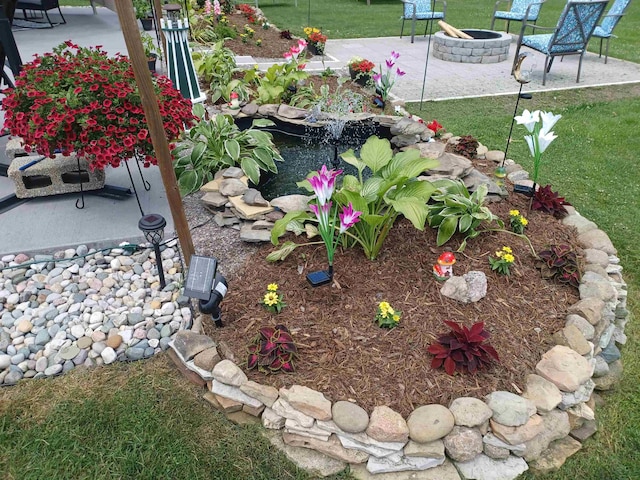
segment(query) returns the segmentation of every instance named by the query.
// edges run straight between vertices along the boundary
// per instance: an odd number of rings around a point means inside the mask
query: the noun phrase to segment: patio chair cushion
[[[600,26],[596,26],[596,27],[592,35],[592,36],[600,38],[609,38],[613,35],[611,34],[613,33],[607,32]]]
[[[433,12],[431,9],[431,0],[411,0],[411,3],[404,3],[404,12],[403,17],[406,19],[413,19],[413,4],[415,4],[415,16],[416,20],[420,20],[443,19],[445,15],[441,12]]]
[[[508,11],[496,11],[494,16],[496,19],[511,20],[518,20],[520,21],[524,19],[524,13]],[[537,12],[534,13],[530,12],[528,19],[532,21],[536,20],[538,16]]]

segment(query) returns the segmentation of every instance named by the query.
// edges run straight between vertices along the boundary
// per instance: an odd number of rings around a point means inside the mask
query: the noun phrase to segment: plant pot
[[[352,69],[352,67],[349,67],[349,73],[352,80],[356,83],[364,87],[365,86],[371,81],[371,77],[369,73],[362,73]]]
[[[308,43],[307,48],[308,52],[312,55],[324,55],[324,45],[322,44],[320,45],[312,43]]]
[[[140,20],[144,31],[151,31],[153,28],[153,20],[152,16],[147,18],[141,18]]]
[[[156,65],[157,55],[153,53],[149,55],[147,59],[148,63],[148,67],[151,73],[156,73]]]

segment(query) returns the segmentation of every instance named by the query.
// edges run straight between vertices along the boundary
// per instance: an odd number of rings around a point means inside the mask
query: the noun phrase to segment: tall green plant
[[[488,190],[487,185],[480,185],[472,195],[461,181],[445,180],[439,180],[433,183],[437,188],[437,192],[432,195],[430,204],[428,206],[428,217],[430,227],[438,228],[437,239],[437,245],[440,246],[449,241],[456,231],[467,235],[459,250],[464,250],[467,239],[476,237],[480,233],[475,229],[484,221],[497,221],[502,224],[484,204]]]
[[[253,82],[257,85],[258,103],[263,104],[273,104],[282,103],[283,97],[290,96],[294,93],[289,91],[289,87],[294,86],[300,81],[309,77],[308,73],[298,67],[297,60],[282,64],[274,64],[263,74],[254,69],[247,70],[243,79],[249,83]]]
[[[212,180],[215,172],[226,167],[239,166],[254,185],[259,183],[261,170],[277,173],[276,161],[283,161],[273,142],[271,134],[254,128],[274,125],[272,121],[261,119],[254,120],[251,128],[242,131],[236,126],[232,117],[227,115],[217,115],[210,120],[205,118],[205,111],[202,105],[198,104],[193,107],[194,115],[199,118],[198,123],[189,131],[188,135],[173,152],[175,159],[174,168],[180,190],[183,195],[196,191],[206,182]]]
[[[213,104],[222,97],[228,102],[230,93],[234,88],[246,93],[246,87],[238,80],[233,80],[233,75],[236,70],[236,65],[235,56],[232,50],[224,46],[224,39],[213,43],[210,53],[193,52],[194,66],[199,76],[206,83],[210,84],[211,95]],[[233,82],[233,88],[229,87]]]
[[[361,212],[360,221],[344,233],[351,241],[346,243],[361,245],[368,259],[376,259],[388,234],[399,215],[404,215],[418,230],[423,230],[427,217],[427,202],[435,190],[430,182],[419,181],[416,177],[425,171],[437,165],[437,160],[421,158],[419,151],[414,149],[399,153],[394,156],[388,140],[372,136],[363,144],[359,159],[351,149],[341,155],[344,161],[356,167],[359,176],[346,175],[343,180],[342,187],[334,193],[332,199],[345,208],[351,203],[353,210]],[[309,215],[302,212],[291,212],[277,222],[272,231],[272,243],[276,244],[291,222],[298,222],[310,219]],[[281,250],[270,255],[268,259],[272,260],[283,259],[295,248],[295,244],[286,243]],[[297,184],[313,192],[308,179]],[[363,172],[368,167],[372,175],[367,180],[363,180]]]

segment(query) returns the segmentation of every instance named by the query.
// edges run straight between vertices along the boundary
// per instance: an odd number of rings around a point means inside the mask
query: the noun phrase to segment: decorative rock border
[[[368,479],[371,474],[410,471],[428,471],[432,478],[451,479],[506,480],[515,478],[529,468],[540,473],[560,468],[567,458],[579,450],[583,442],[597,431],[594,390],[609,390],[618,383],[623,369],[617,344],[626,343],[624,331],[629,313],[626,307],[627,291],[615,249],[606,234],[570,207],[563,224],[577,228],[579,245],[584,249],[586,268],[580,284],[580,300],[569,307],[565,327],[553,336],[557,345],[544,354],[535,371],[527,376],[524,392],[520,395],[504,391],[494,392],[483,399],[463,397],[454,400],[448,408],[441,405],[427,405],[416,408],[406,419],[386,406],[378,406],[369,414],[354,403],[342,400],[331,403],[322,393],[297,385],[279,390],[247,380],[246,375],[229,359],[207,364],[199,358],[217,359],[226,356],[212,343],[204,351],[192,347],[209,338],[196,332],[179,332],[171,346],[184,362],[178,365],[192,373],[203,367],[208,375],[200,378],[207,381],[206,399],[237,422],[260,421],[265,428],[279,432],[284,445],[314,450],[339,461],[329,473],[335,473],[348,463],[355,477]],[[528,182],[520,167],[509,161],[512,176]],[[500,161],[500,152],[487,152],[486,158]]]

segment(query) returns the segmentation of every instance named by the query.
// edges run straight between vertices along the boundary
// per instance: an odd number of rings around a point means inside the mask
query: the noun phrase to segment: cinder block
[[[29,155],[23,148],[21,139],[19,137],[15,137],[8,140],[6,146],[5,150],[7,158],[12,159]]]
[[[21,172],[20,168],[41,157],[39,156],[17,157],[11,162],[8,171],[8,176],[14,182],[16,197],[21,198],[29,198],[54,195],[66,193],[77,192],[81,191],[81,182],[83,190],[95,190],[104,187],[105,175],[103,170],[90,170],[86,160],[80,159],[80,171],[78,171],[78,162],[75,155],[67,157],[59,155],[55,159],[45,158]]]

